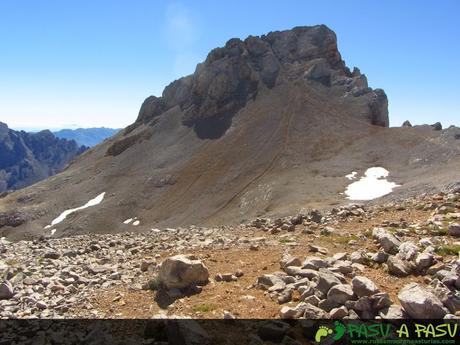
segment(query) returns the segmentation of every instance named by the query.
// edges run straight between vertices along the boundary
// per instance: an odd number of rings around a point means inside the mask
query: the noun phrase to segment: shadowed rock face
[[[298,27],[291,30],[274,32],[258,37],[250,36],[243,41],[236,38],[229,40],[224,47],[214,49],[208,55],[204,63],[198,65],[194,74],[171,83],[164,91],[162,97],[149,96],[141,107],[137,121],[129,130],[143,123],[147,123],[171,108],[179,106],[183,112],[182,122],[186,125],[194,128],[200,138],[219,138],[230,127],[232,118],[237,111],[246,105],[247,101],[255,98],[262,88],[271,88],[285,80],[303,79],[305,83],[311,83],[314,88],[316,83],[329,88],[339,88],[353,97],[366,97],[369,105],[367,119],[374,125],[388,127],[388,100],[383,90],[373,90],[368,87],[366,77],[356,69],[351,73],[342,60],[339,52],[335,33],[323,25],[311,27]]]
[[[55,174],[61,170],[77,155],[83,152],[86,148],[78,146],[75,141],[71,141],[56,138],[50,131],[43,131],[36,133],[28,133],[21,131],[20,132],[9,129],[6,124],[0,123],[0,193],[10,189],[18,189]]]

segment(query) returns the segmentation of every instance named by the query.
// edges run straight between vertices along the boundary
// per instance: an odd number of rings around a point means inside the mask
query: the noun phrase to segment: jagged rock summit
[[[351,72],[345,65],[337,48],[336,34],[324,25],[311,27],[297,27],[291,30],[270,33],[260,37],[250,36],[243,41],[236,38],[229,40],[224,47],[212,50],[203,64],[198,65],[194,74],[176,81],[164,89],[162,97],[151,96],[144,101],[137,122],[128,128],[131,130],[143,123],[148,123],[168,110],[178,106],[183,112],[182,121],[185,125],[193,127],[200,137],[215,137],[221,135],[230,126],[231,118],[263,89],[271,89],[283,83],[300,80],[308,84],[319,83],[326,87],[331,88],[349,98],[348,103],[367,103],[369,108],[358,114],[373,124],[388,127],[387,97],[381,89],[372,90],[368,87],[367,78],[356,68]],[[359,102],[352,97],[362,97]]]
[[[387,98],[383,90],[370,88],[365,75],[355,68],[351,71],[342,59],[337,47],[336,34],[324,25],[268,33],[259,37],[251,36],[244,40],[231,39],[223,47],[212,50],[204,62],[198,65],[194,74],[175,81],[165,88],[161,97],[151,96],[144,101],[136,121],[113,137],[89,150],[61,174],[0,200],[0,215],[5,219],[16,219],[14,215],[20,211],[22,222],[1,226],[0,231],[4,236],[21,238],[54,231],[54,237],[87,232],[99,233],[148,230],[154,227],[238,223],[262,215],[283,215],[314,207],[328,207],[349,202],[342,193],[350,181],[345,176],[354,171],[361,173],[374,166],[385,167],[400,186],[393,195],[418,192],[456,182],[452,173],[459,165],[460,142],[454,138],[459,133],[457,128],[435,131],[429,125],[410,128],[388,128]],[[91,207],[80,208],[101,194],[105,196],[101,202]],[[75,208],[79,209],[58,222],[60,213]]]

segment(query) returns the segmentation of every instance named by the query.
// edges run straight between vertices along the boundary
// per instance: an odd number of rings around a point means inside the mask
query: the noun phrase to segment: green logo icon
[[[345,325],[338,321],[336,321],[335,324],[335,329],[330,328],[326,326],[320,326],[315,335],[315,342],[320,343],[322,339],[334,333],[334,337],[332,338],[336,341],[341,339],[344,336],[346,329]]]

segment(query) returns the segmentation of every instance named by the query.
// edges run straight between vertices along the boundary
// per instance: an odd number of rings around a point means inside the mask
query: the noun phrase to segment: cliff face
[[[0,192],[4,192],[8,190],[21,188],[55,174],[63,169],[74,157],[83,152],[86,148],[78,146],[75,141],[70,141],[56,138],[50,131],[43,131],[36,133],[28,133],[21,131],[15,131],[8,128],[6,124],[0,122]]]
[[[164,91],[162,97],[151,96],[144,101],[136,123],[130,129],[141,124],[150,122],[157,116],[178,105],[183,112],[182,120],[185,125],[194,127],[198,135],[214,137],[222,135],[230,125],[232,116],[250,100],[255,98],[262,88],[271,89],[287,80],[301,80],[312,88],[325,87],[334,89],[342,93],[344,98],[362,97],[368,105],[367,113],[362,114],[363,118],[376,125],[388,127],[387,97],[382,89],[373,90],[367,86],[367,78],[356,68],[351,72],[345,65],[337,48],[336,34],[324,25],[311,27],[298,27],[291,30],[270,33],[260,37],[250,36],[243,41],[235,38],[228,41],[224,47],[212,50],[203,64],[198,65],[194,74],[171,83]]]

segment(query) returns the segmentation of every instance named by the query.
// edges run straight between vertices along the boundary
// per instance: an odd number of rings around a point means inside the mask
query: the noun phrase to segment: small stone
[[[282,304],[290,302],[292,298],[292,290],[288,289],[286,289],[278,296],[277,300],[279,304]]]
[[[0,284],[0,300],[7,299],[11,299],[14,295],[14,290],[12,285],[9,281],[5,281]]]
[[[457,223],[453,223],[448,226],[448,234],[455,237],[459,237],[460,235],[460,224]]]
[[[285,267],[296,266],[301,266],[301,261],[299,258],[290,256],[289,255],[287,256],[283,256],[282,260],[280,262],[280,266],[283,270]]]
[[[93,274],[99,274],[104,273],[110,269],[106,266],[102,265],[93,265],[95,266],[90,266],[88,267],[88,271]]]
[[[223,319],[228,320],[232,320],[237,318],[233,315],[233,314],[228,311],[224,310],[223,313]]]
[[[352,263],[349,261],[337,261],[333,264],[335,265],[329,270],[335,272],[339,272],[343,274],[351,274],[353,271]]]
[[[388,254],[383,251],[378,251],[378,252],[371,256],[371,260],[377,263],[381,264],[386,262],[389,256]]]
[[[58,259],[61,255],[56,251],[49,251],[44,254],[44,258],[52,259],[55,260],[53,259]]]
[[[344,306],[340,306],[342,307],[334,308],[329,312],[330,319],[341,319],[348,315],[348,309]]]
[[[113,273],[109,275],[109,279],[112,280],[119,280],[121,278],[121,274],[118,272],[113,272]]]
[[[260,288],[265,290],[269,290],[268,289],[276,284],[284,284],[285,287],[285,285],[284,281],[277,275],[271,274],[266,274],[259,277],[258,277],[256,285]]]
[[[237,269],[235,273],[233,274],[238,278],[239,278],[243,276],[244,274],[244,273],[241,269]]]
[[[302,268],[305,269],[309,269],[318,270],[321,268],[325,268],[329,266],[329,265],[325,260],[318,257],[312,256],[309,257],[308,256],[302,264]],[[295,265],[294,265],[292,266],[297,266]]]
[[[241,297],[240,296],[240,301],[253,302],[257,299],[253,296],[249,295],[245,295]]]
[[[92,244],[91,243],[90,248],[92,251],[97,251],[101,249],[101,246],[98,244]]]
[[[325,255],[329,252],[328,251],[326,248],[314,245],[308,245],[309,251],[315,253],[317,252],[321,254]]]
[[[320,233],[322,234],[320,235],[328,236],[334,233],[335,231],[335,229],[331,227],[327,226],[322,229]]]
[[[343,261],[347,260],[348,256],[348,253],[344,252],[340,252],[342,253],[338,253],[334,254],[332,258],[334,262],[337,261]]]
[[[268,288],[268,291],[272,292],[275,291],[281,291],[285,289],[286,287],[286,283],[282,281],[279,281],[272,286]]]
[[[379,316],[383,319],[404,319],[408,317],[404,310],[401,306],[393,304],[387,308],[383,309],[379,312]]]
[[[37,284],[37,280],[33,278],[29,277],[25,277],[27,278],[24,278],[23,283],[25,285],[33,285]]]
[[[309,296],[304,299],[303,298],[303,302],[311,304],[315,306],[318,306],[320,301],[322,301],[316,295],[312,295],[310,296]]]
[[[393,303],[388,293],[384,292],[380,292],[370,296],[370,298],[372,302],[372,306],[374,310],[380,310],[388,307]]]
[[[283,319],[296,319],[302,316],[306,308],[307,307],[305,303],[300,303],[295,307],[291,307],[285,306],[281,308],[280,313],[280,317]]]
[[[329,314],[323,310],[313,305],[306,303],[305,304],[305,309],[303,315],[304,318],[309,319],[325,319],[329,318]]]
[[[350,259],[352,263],[367,264],[369,260],[367,253],[363,250],[357,250],[359,251],[355,251],[350,254]]]
[[[216,275],[215,280],[219,282],[221,281],[225,282],[229,282],[236,281],[238,278],[234,275],[231,273],[226,273],[220,274],[220,273]]]
[[[140,269],[143,273],[144,272],[148,271],[151,266],[155,263],[149,260],[144,260],[141,262]]]
[[[47,304],[46,303],[42,301],[38,301],[36,304],[36,307],[39,309],[43,310],[48,308]]]

